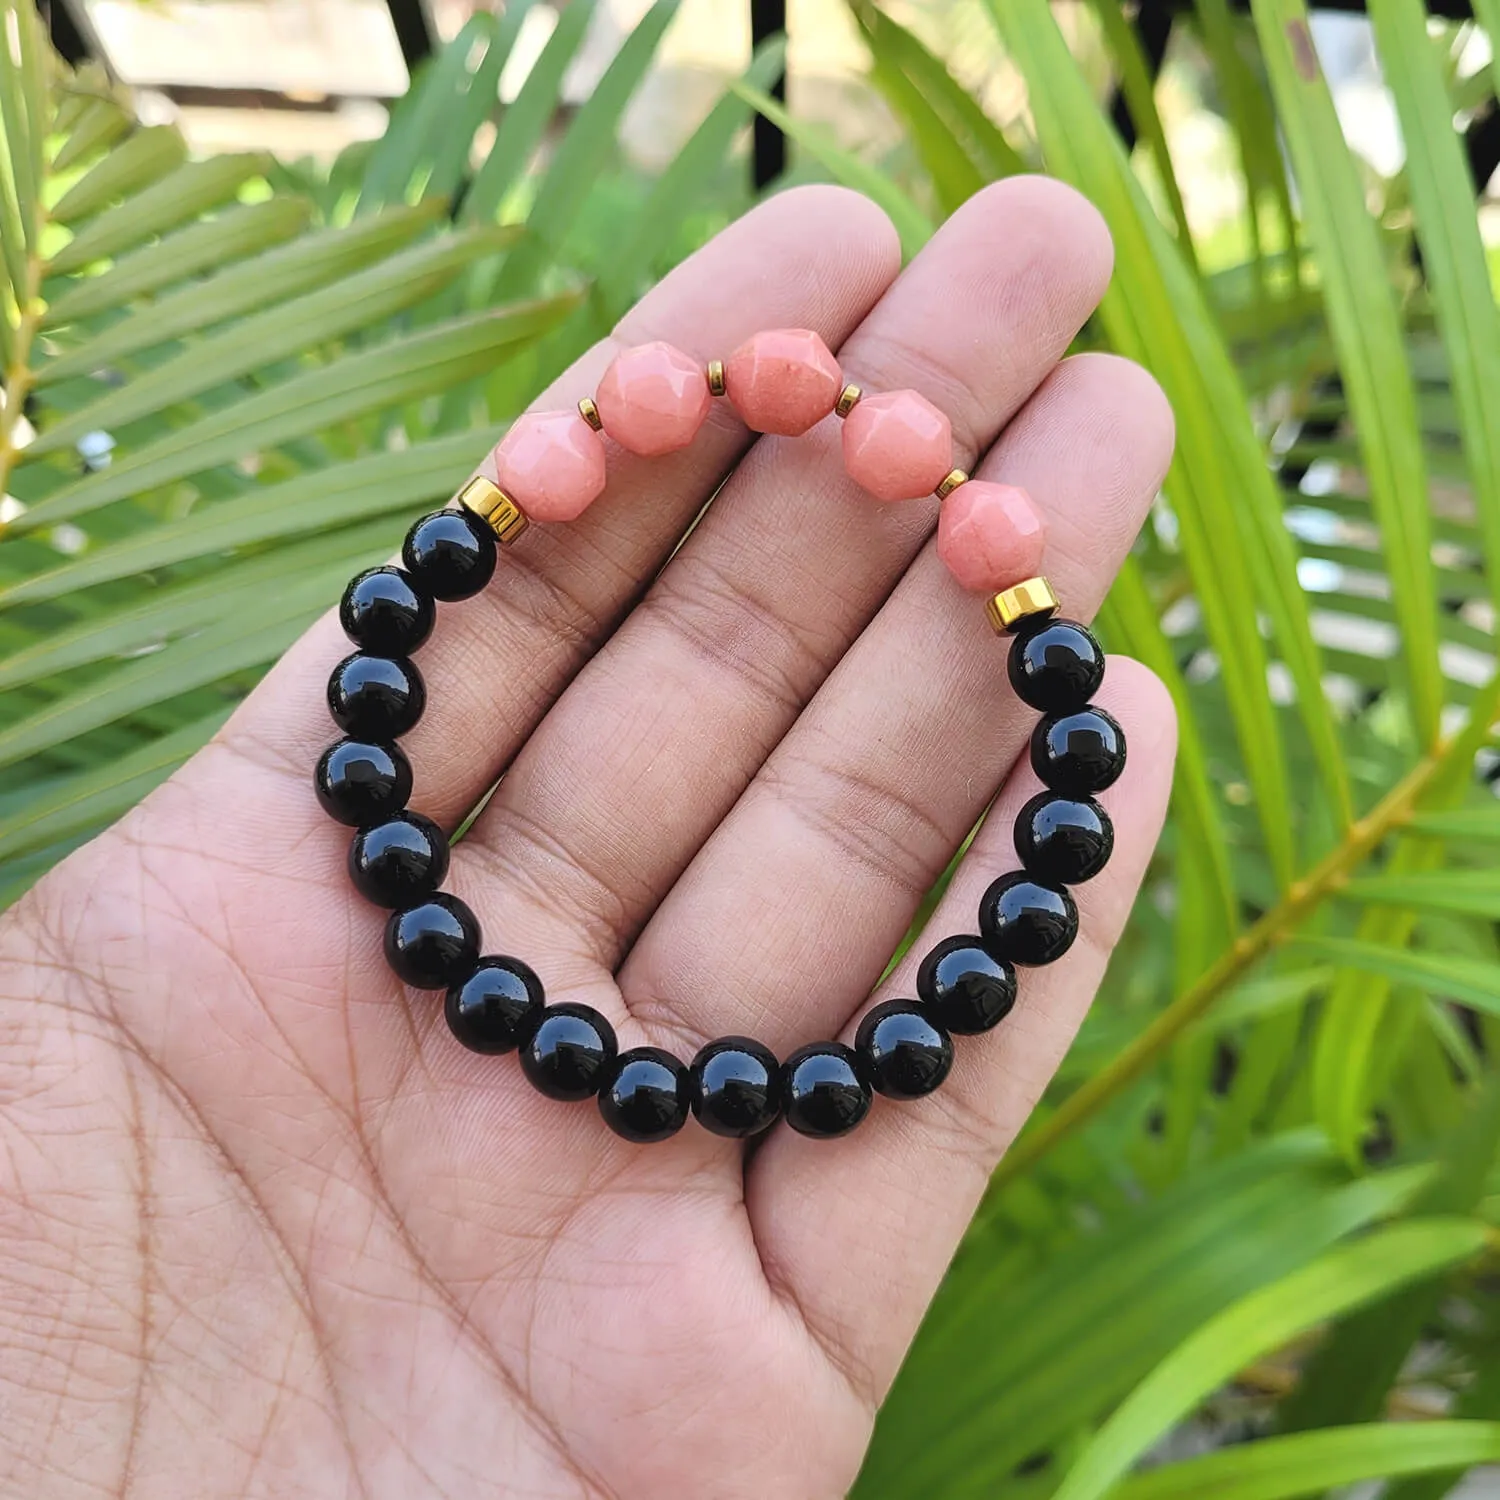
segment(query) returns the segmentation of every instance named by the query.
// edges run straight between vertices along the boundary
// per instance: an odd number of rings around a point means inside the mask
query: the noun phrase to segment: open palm
[[[0,1488],[17,1495],[280,1496],[840,1496],[853,1481],[876,1409],[986,1181],[1072,1036],[1123,923],[1161,820],[1174,748],[1170,702],[1145,670],[1116,661],[1101,698],[1131,739],[1131,767],[1108,795],[1118,849],[1107,872],[1079,891],[1083,935],[1066,960],[1024,974],[1017,1012],[994,1033],[960,1039],[953,1077],[930,1099],[877,1108],[851,1137],[819,1143],[779,1128],[750,1151],[692,1126],[655,1148],[618,1141],[591,1107],[542,1099],[508,1059],[468,1054],[446,1033],[436,996],[399,986],[380,955],[383,913],[359,900],[342,873],[347,834],[318,813],[308,777],[330,730],[321,696],[343,638],[326,618],[290,652],[217,739],[132,814],[41,883],[0,927]],[[833,421],[803,439],[754,442],[722,402],[692,449],[652,462],[613,452],[607,493],[575,526],[531,530],[482,597],[445,608],[421,658],[430,708],[406,744],[418,776],[413,804],[452,828],[505,775],[455,854],[449,883],[482,917],[489,951],[522,954],[559,998],[595,1005],[629,1046],[651,1041],[688,1057],[710,1036],[747,1032],[778,1050],[851,1031],[923,898],[998,788],[999,800],[939,905],[927,938],[973,930],[977,894],[1014,860],[1009,828],[1036,783],[1014,763],[1033,722],[1006,686],[1003,651],[927,545],[936,504],[875,505],[842,476]],[[707,359],[763,327],[816,327],[866,389],[915,386],[952,415],[959,463],[1029,488],[1049,520],[1047,569],[1072,615],[1092,613],[1139,525],[1169,459],[1171,418],[1148,376],[1112,357],[1061,358],[1108,281],[1110,244],[1094,210],[1057,183],[1018,178],[974,198],[899,277],[894,231],[871,203],[831,188],[786,192],[728,230],[654,290],[626,320],[619,342],[662,338]],[[598,347],[540,403],[566,406],[592,389],[613,351]],[[911,993],[914,954],[878,993]],[[733,470],[680,551],[673,547]]]

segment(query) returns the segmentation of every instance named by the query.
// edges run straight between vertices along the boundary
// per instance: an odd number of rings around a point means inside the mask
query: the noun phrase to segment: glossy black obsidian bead
[[[406,984],[423,989],[443,989],[458,982],[472,970],[478,957],[480,938],[479,922],[469,907],[452,894],[437,892],[418,904],[392,913],[384,933],[384,953],[392,969]]]
[[[436,890],[448,873],[450,850],[448,840],[439,826],[422,814],[406,811],[386,821],[358,831],[351,842],[347,860],[348,876],[358,892],[373,903],[390,908],[408,907]]]
[[[419,586],[436,599],[451,602],[467,599],[480,592],[490,581],[496,568],[497,545],[494,533],[479,519],[463,508],[436,511],[416,521],[407,533],[402,550],[403,565]]]
[[[878,1004],[863,1018],[857,1031],[855,1048],[864,1072],[876,1092],[893,1099],[915,1099],[936,1090],[951,1071],[954,1050],[950,1036],[925,1009],[911,1001],[894,1000]]]
[[[981,898],[979,913],[981,930],[986,947],[997,956],[1015,964],[1036,965],[1049,964],[1066,954],[1078,932],[1078,910],[1069,892],[1037,881],[1023,872],[1012,872],[994,881]]]
[[[620,1053],[598,1095],[599,1112],[609,1127],[624,1139],[638,1143],[652,1143],[665,1140],[683,1127],[690,1110],[689,1069],[670,1053],[655,1047],[639,1047]]]
[[[488,1055],[504,1054],[516,1048],[526,1039],[539,1021],[545,1005],[544,989],[538,975],[521,960],[506,956],[485,956],[465,979],[449,988],[445,1002],[445,1018],[454,1037],[468,1049]]]
[[[1045,713],[1069,713],[1086,705],[1102,684],[1105,670],[1105,654],[1096,637],[1084,625],[1054,617],[1016,635],[1008,657],[1009,679],[1014,690],[1025,703]]]
[[[979,936],[956,935],[943,940],[926,955],[919,968],[916,984],[918,996],[939,1023],[951,1034],[977,1034],[991,1029],[1013,1009],[1018,985],[1013,965],[988,952]]]
[[[330,676],[327,692],[328,707],[335,722],[349,737],[387,742],[408,732],[420,719],[425,708],[425,684],[414,663],[404,658],[392,658],[355,653],[341,661]]]
[[[768,1128],[779,1116],[778,1063],[770,1049],[747,1037],[728,1036],[706,1044],[692,1061],[690,1092],[692,1110],[701,1124],[712,1133],[729,1138],[744,1138]]]
[[[385,565],[357,575],[346,588],[339,607],[340,622],[346,634],[363,651],[380,656],[408,656],[423,644],[431,633],[435,620],[435,606],[431,595],[419,588],[403,569]]]
[[[563,1003],[547,1007],[529,1037],[520,1045],[519,1056],[523,1072],[537,1090],[548,1097],[565,1101],[577,1101],[596,1095],[608,1077],[618,1051],[615,1034],[608,1020],[588,1005]]]
[[[1052,790],[1071,797],[1089,796],[1115,783],[1126,765],[1126,745],[1122,727],[1104,710],[1092,706],[1076,712],[1049,716],[1038,722],[1031,739],[1031,763],[1038,777]]]
[[[791,1054],[781,1066],[781,1103],[788,1125],[803,1135],[820,1138],[838,1137],[854,1129],[868,1113],[872,1100],[872,1090],[854,1050],[834,1041],[808,1044]]]
[[[412,791],[412,769],[399,747],[344,738],[334,743],[321,756],[315,769],[314,786],[319,803],[333,819],[350,827],[365,827],[393,816],[405,807]]]
[[[1013,830],[1016,851],[1030,874],[1051,884],[1076,884],[1092,878],[1104,868],[1112,852],[1114,839],[1112,823],[1104,809],[1091,798],[1070,799],[1048,791],[1033,797],[1019,813]]]

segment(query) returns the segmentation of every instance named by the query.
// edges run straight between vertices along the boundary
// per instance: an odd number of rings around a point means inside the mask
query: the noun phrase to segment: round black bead
[[[480,937],[479,922],[468,906],[453,895],[439,891],[418,904],[393,913],[386,924],[384,939],[385,956],[392,969],[407,984],[420,989],[442,989],[460,981],[474,966],[478,956]]]
[[[355,653],[339,663],[330,677],[327,693],[329,709],[336,724],[353,738],[388,741],[408,732],[420,719],[425,708],[425,685],[414,663],[403,658],[391,658]]]
[[[839,1137],[855,1128],[869,1111],[873,1095],[855,1052],[838,1042],[821,1042],[802,1047],[788,1057],[781,1069],[781,1103],[788,1124],[801,1134],[819,1138]]]
[[[1046,713],[1067,713],[1083,707],[1099,689],[1105,673],[1105,655],[1097,638],[1085,626],[1071,621],[1052,618],[1016,636],[1008,657],[1009,680],[1017,695],[1030,706]]]
[[[701,1049],[691,1064],[691,1105],[700,1123],[712,1133],[729,1138],[745,1138],[768,1128],[776,1119],[780,1110],[777,1061],[772,1051],[754,1040],[736,1035],[713,1040]]]
[[[445,877],[449,866],[450,847],[447,838],[435,822],[421,814],[406,811],[387,821],[359,831],[351,842],[347,862],[350,879],[358,892],[376,905],[397,908],[411,905],[436,890]]]
[[[482,957],[471,974],[448,990],[445,1002],[445,1017],[452,1033],[464,1046],[476,1052],[493,1055],[507,1053],[523,1043],[541,1018],[545,1003],[543,985],[533,970],[521,960],[504,956]]]
[[[985,944],[994,954],[1016,964],[1039,965],[1051,963],[1067,953],[1078,933],[1078,912],[1069,892],[1035,881],[1023,872],[1014,872],[998,878],[986,891],[980,901],[980,924]]]
[[[406,757],[398,747],[343,738],[329,747],[318,760],[314,781],[316,795],[325,812],[339,822],[352,827],[368,826],[402,811],[412,791],[412,769]]]
[[[1032,798],[1022,809],[1015,822],[1014,839],[1017,852],[1029,874],[1053,884],[1076,884],[1092,878],[1104,868],[1112,852],[1114,838],[1111,820],[1101,806],[1090,798],[1072,799],[1045,791]]]
[[[1052,790],[1071,797],[1091,795],[1115,783],[1126,765],[1126,744],[1122,728],[1106,711],[1092,706],[1076,712],[1046,717],[1038,723],[1031,738],[1031,763],[1038,777]]]
[[[935,1091],[947,1076],[953,1061],[953,1044],[946,1030],[936,1023],[930,1014],[911,1001],[895,1000],[876,1005],[863,1019],[856,1035],[856,1050],[865,1073],[875,1091],[893,1099],[914,1099]]]
[[[339,608],[340,623],[348,637],[364,651],[383,656],[409,656],[429,638],[435,621],[435,607],[431,596],[417,587],[406,571],[394,566],[383,566],[358,574],[345,589]]]
[[[608,1126],[624,1139],[641,1144],[663,1141],[680,1130],[688,1117],[690,1105],[689,1069],[667,1051],[652,1047],[639,1047],[620,1054],[598,1096],[599,1111]]]
[[[419,586],[436,599],[449,602],[466,599],[482,591],[494,574],[498,549],[493,531],[463,508],[436,511],[418,520],[409,530],[402,548],[402,562]]]
[[[916,984],[919,997],[935,1018],[951,1034],[977,1034],[991,1029],[1011,1011],[1016,1000],[1017,982],[1013,965],[989,953],[979,937],[958,935],[944,939],[925,956],[918,972]]]
[[[606,1081],[617,1054],[616,1036],[609,1022],[591,1007],[573,1002],[546,1007],[530,1036],[521,1045],[519,1055],[522,1070],[539,1093],[563,1101],[580,1101],[596,1094]]]

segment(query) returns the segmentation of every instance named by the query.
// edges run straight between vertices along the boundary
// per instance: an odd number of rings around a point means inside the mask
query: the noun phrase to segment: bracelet
[[[911,1100],[936,1090],[953,1065],[952,1035],[988,1032],[1012,1010],[1018,969],[1059,960],[1078,935],[1078,911],[1068,888],[1099,873],[1113,850],[1113,825],[1092,795],[1115,783],[1126,764],[1125,736],[1112,716],[1090,703],[1104,676],[1103,648],[1085,625],[1059,618],[1057,597],[1041,576],[1000,588],[984,536],[1015,491],[969,478],[953,464],[949,419],[913,390],[867,396],[847,382],[820,336],[805,329],[758,333],[727,360],[702,366],[668,344],[653,343],[624,351],[576,411],[530,413],[516,420],[494,453],[498,484],[478,476],[463,487],[458,506],[421,517],[404,538],[401,566],[375,567],[353,578],[340,601],[339,620],[358,650],[335,667],[326,690],[332,717],[344,736],[321,755],[313,782],[327,814],[354,830],[347,866],[356,891],[391,912],[383,936],[386,959],[403,983],[446,992],[445,1017],[456,1040],[480,1054],[518,1052],[522,1072],[543,1095],[563,1101],[596,1097],[603,1119],[619,1135],[634,1142],[664,1141],[694,1115],[707,1130],[732,1139],[753,1136],[783,1117],[800,1134],[823,1138],[844,1135],[868,1114],[874,1094]],[[531,521],[574,520],[605,487],[604,433],[632,453],[657,456],[690,443],[718,396],[726,396],[753,432],[799,436],[832,412],[843,418],[843,455],[849,475],[877,499],[897,500],[933,492],[943,501],[937,548],[961,584],[987,592],[986,611],[996,634],[1011,636],[1007,675],[1019,699],[1043,715],[1030,738],[1030,763],[1046,789],[1021,809],[1013,834],[1022,869],[999,877],[980,898],[977,934],[944,938],[921,961],[914,1000],[886,1000],[864,1015],[852,1048],[831,1040],[802,1046],[782,1061],[754,1039],[729,1035],[703,1047],[689,1066],[656,1046],[620,1051],[609,1020],[586,1004],[548,1003],[540,977],[517,957],[481,954],[480,923],[466,903],[439,889],[449,866],[449,841],[434,821],[409,809],[412,768],[396,741],[419,722],[427,699],[413,655],[434,628],[436,605],[477,595],[495,574],[499,545],[513,545]]]

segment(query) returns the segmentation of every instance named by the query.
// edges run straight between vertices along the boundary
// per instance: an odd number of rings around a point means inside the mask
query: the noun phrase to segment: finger
[[[584,924],[595,960],[610,967],[887,594],[931,530],[937,503],[874,504],[842,471],[839,422],[831,417],[801,439],[759,441],[645,600],[545,719],[466,841],[470,858],[489,856],[501,888]],[[845,376],[872,391],[914,386],[952,416],[957,463],[969,466],[1060,358],[1107,284],[1111,258],[1107,232],[1096,210],[1072,190],[1049,179],[1023,177],[987,188],[950,219],[838,352]]]
[[[641,459],[609,443],[609,477],[605,493],[578,521],[566,526],[535,526],[503,554],[495,580],[483,593],[459,606],[440,606],[437,626],[418,657],[428,690],[428,713],[403,743],[416,771],[413,804],[448,826],[466,813],[489,786],[562,688],[629,607],[749,440],[725,402],[719,404],[691,447],[663,458]],[[804,324],[837,343],[854,327],[896,274],[900,257],[894,231],[881,211],[860,195],[829,186],[781,193],[732,225],[652,289],[609,337],[584,355],[537,400],[538,409],[568,408],[593,390],[618,348],[661,338],[705,360],[765,326]],[[351,649],[332,614],[321,619],[286,655],[227,728],[223,743],[305,781],[319,750],[333,737],[322,694],[331,667]],[[480,472],[495,474],[487,457]]]
[[[754,1034],[778,1052],[836,1033],[868,995],[924,898],[1016,759],[1037,716],[1018,703],[1007,682],[1003,655],[975,599],[958,590],[929,546],[650,921],[620,975],[632,1012],[689,1055],[703,1040],[726,1031]],[[1091,617],[1138,529],[1169,460],[1171,412],[1150,376],[1125,360],[1092,354],[1064,362],[1035,394],[981,466],[983,476],[1025,486],[1048,517],[1047,570],[1071,615]]]
[[[1116,842],[1111,862],[1098,877],[1073,889],[1080,916],[1079,936],[1070,952],[1049,967],[1022,969],[1016,1008],[994,1031],[955,1038],[955,1066],[937,1094],[901,1104],[879,1099],[857,1132],[835,1141],[816,1142],[778,1131],[755,1158],[747,1182],[747,1204],[768,1277],[801,1312],[809,1328],[864,1394],[877,1401],[885,1391],[996,1164],[1038,1100],[1086,1013],[1129,914],[1164,818],[1177,743],[1171,697],[1150,671],[1129,659],[1113,658],[1098,699],[1124,726],[1130,758],[1120,782],[1099,797],[1114,823]],[[1041,786],[1027,764],[1013,772],[923,933],[875,999],[912,998],[920,958],[943,936],[976,932],[978,900],[992,879],[1018,866],[1012,834],[1016,815]],[[817,1201],[815,1219],[797,1206]],[[857,1018],[842,1031],[852,1045]]]

